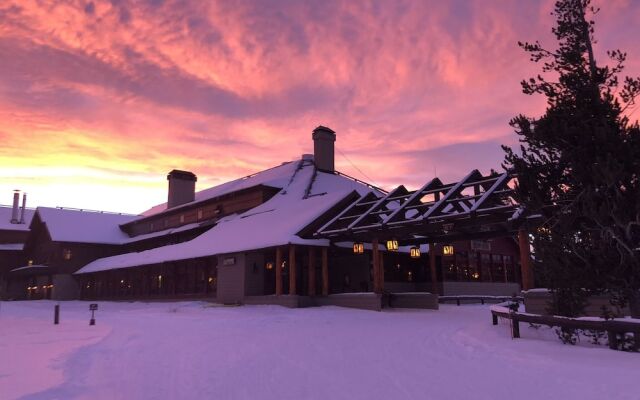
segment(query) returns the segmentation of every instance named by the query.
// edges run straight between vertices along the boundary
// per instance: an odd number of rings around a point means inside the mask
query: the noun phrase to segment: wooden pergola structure
[[[444,184],[436,177],[417,190],[411,191],[401,185],[381,198],[372,193],[360,196],[314,233],[314,237],[339,241],[370,242],[372,246],[374,291],[380,293],[384,290],[384,272],[381,264],[380,243],[390,241],[405,245],[429,244],[431,278],[434,293],[438,293],[436,273],[436,244],[445,244],[458,240],[486,239],[494,237],[518,235],[523,285],[523,289],[530,289],[534,283],[530,263],[530,253],[528,230],[536,224],[536,216],[530,216],[515,202],[513,186],[515,177],[507,173],[484,176],[476,169],[458,182]]]

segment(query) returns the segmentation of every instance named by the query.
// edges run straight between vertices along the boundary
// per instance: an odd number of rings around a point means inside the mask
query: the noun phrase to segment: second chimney
[[[195,184],[198,178],[192,172],[179,170],[173,170],[167,175],[168,185],[168,197],[167,208],[171,208],[194,201],[195,199]]]
[[[18,224],[19,222],[18,215],[19,217],[19,197],[20,195],[19,190],[14,190],[13,199],[13,205],[10,223],[14,224]]]
[[[23,193],[23,197],[21,210],[20,217],[20,224],[25,224],[25,218],[26,202],[27,194],[25,193]]]
[[[314,143],[314,160],[316,167],[320,170],[328,172],[335,172],[335,167],[334,144],[336,140],[336,135],[334,131],[327,127],[323,126],[319,126],[313,130],[312,136]]]

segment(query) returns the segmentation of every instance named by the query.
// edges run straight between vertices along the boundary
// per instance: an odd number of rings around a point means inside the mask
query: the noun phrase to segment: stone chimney
[[[195,184],[198,178],[192,172],[179,170],[173,170],[167,175],[168,185],[168,196],[167,209],[172,208],[195,200]]]
[[[328,172],[335,172],[335,167],[334,144],[336,140],[336,135],[334,131],[327,127],[319,126],[313,130],[312,136],[314,143],[314,159],[316,167],[320,170]]]
[[[13,197],[13,204],[11,218],[10,223],[14,224],[18,224],[19,222],[19,200],[20,194],[19,190],[14,190]]]

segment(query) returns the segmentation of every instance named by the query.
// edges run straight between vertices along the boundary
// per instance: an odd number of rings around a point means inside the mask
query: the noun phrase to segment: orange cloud
[[[202,188],[263,169],[312,151],[310,131],[320,123],[338,131],[337,167],[346,173],[390,187],[401,183],[417,186],[436,173],[450,180],[462,176],[471,168],[498,168],[501,161],[499,143],[514,143],[516,139],[506,122],[517,113],[540,114],[544,108],[544,100],[521,95],[519,81],[539,72],[515,43],[519,40],[553,42],[550,33],[552,0],[543,2],[425,1],[361,2],[240,1],[70,1],[7,1],[0,4],[0,155],[0,203],[10,202],[11,188],[29,190],[31,204],[60,205],[138,212],[165,199],[165,173],[173,168],[193,169]],[[640,54],[633,54],[640,8],[631,1],[606,2],[597,20],[598,52],[618,46],[629,51],[629,73],[639,74]]]

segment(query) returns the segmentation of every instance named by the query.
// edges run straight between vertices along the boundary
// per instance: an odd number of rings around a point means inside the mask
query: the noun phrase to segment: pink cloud
[[[450,180],[461,176],[473,168],[498,168],[502,160],[498,144],[516,142],[507,121],[517,113],[540,114],[544,109],[544,100],[521,95],[519,82],[539,71],[515,44],[519,39],[554,44],[550,33],[552,0],[543,2],[483,1],[306,2],[294,1],[239,2],[158,1],[79,1],[62,3],[24,0],[0,4],[0,137],[6,145],[0,148],[0,194],[22,186],[35,193],[31,200],[38,204],[51,204],[50,192],[63,187],[73,205],[136,212],[164,199],[165,173],[172,168],[191,169],[199,175],[201,188],[272,166],[311,151],[310,131],[320,123],[338,131],[338,168],[348,173],[387,186],[401,184],[418,185],[431,178],[434,171]],[[640,75],[640,54],[634,54],[640,6],[629,1],[606,2],[596,20],[600,60],[607,48],[618,47],[629,51],[628,73]],[[92,195],[101,190],[113,193],[112,197]],[[86,191],[87,184],[101,189]]]

